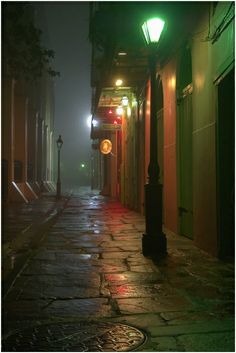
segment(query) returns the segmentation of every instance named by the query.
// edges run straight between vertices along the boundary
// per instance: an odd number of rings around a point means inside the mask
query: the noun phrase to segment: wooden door
[[[178,166],[179,191],[178,204],[179,226],[179,230],[180,234],[192,238],[193,236],[193,232],[192,228],[193,218],[192,195],[192,85],[188,85],[183,91],[183,93],[178,102],[178,108],[179,112],[178,117]]]

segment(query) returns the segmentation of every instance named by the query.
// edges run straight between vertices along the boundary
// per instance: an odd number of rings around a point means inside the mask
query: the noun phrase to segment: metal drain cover
[[[46,352],[61,351],[80,352],[84,351],[95,352],[100,351],[104,352],[109,351],[114,351],[118,352],[131,351],[141,345],[145,340],[145,335],[138,329],[124,324],[105,322],[76,322],[74,323],[60,323],[44,325],[26,329],[13,334],[4,339],[2,343],[2,351],[23,351],[27,352],[40,351],[48,351]]]

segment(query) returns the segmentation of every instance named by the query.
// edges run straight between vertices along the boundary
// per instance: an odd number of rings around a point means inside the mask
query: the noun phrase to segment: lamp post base
[[[165,256],[167,253],[167,242],[166,237],[162,230],[162,185],[158,183],[149,183],[145,185],[145,212],[146,230],[146,234],[143,234],[142,243],[142,251],[144,256],[152,256],[158,258]]]
[[[167,244],[166,237],[164,233],[162,233],[157,236],[158,235],[153,235],[143,234],[142,241],[142,252],[144,256],[149,256],[154,257],[158,259],[159,258],[165,257],[167,254]]]

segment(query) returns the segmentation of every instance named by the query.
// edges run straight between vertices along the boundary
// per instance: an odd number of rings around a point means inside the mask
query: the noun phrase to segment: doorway
[[[235,159],[235,119],[234,96],[235,98],[234,84],[235,70],[233,69],[218,83],[218,107],[217,130],[217,182],[218,226],[218,255],[222,258],[229,256],[234,256],[235,214],[235,207],[234,203],[235,187],[234,183],[235,177],[235,167],[234,163]]]
[[[177,157],[178,165],[178,216],[179,234],[193,239],[193,217],[192,194],[192,72],[191,53],[189,48],[185,48],[180,61],[178,83],[177,130],[177,139],[178,153]]]

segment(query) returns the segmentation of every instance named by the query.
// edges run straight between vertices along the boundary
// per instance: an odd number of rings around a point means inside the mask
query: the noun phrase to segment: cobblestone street
[[[17,217],[5,217],[3,231],[4,298],[2,302],[3,312],[3,351],[126,351],[130,350],[145,351],[234,351],[234,261],[222,262],[208,255],[194,246],[191,240],[167,232],[168,256],[156,263],[152,260],[143,256],[141,250],[141,241],[145,226],[144,216],[123,207],[119,202],[99,195],[99,193],[82,187],[78,192],[68,196],[57,202],[52,197],[31,205],[25,205],[21,218],[22,229],[16,227]],[[14,250],[12,244],[18,244]]]

